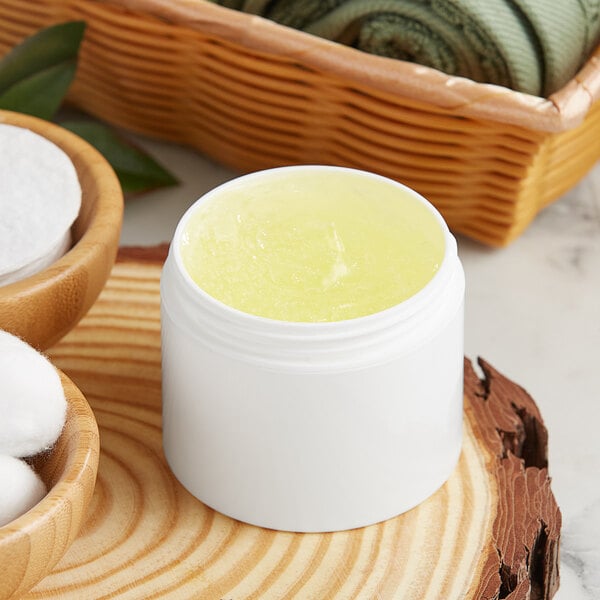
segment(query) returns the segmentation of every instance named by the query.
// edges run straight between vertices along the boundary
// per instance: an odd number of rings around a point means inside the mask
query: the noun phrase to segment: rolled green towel
[[[493,83],[538,96],[549,96],[572,78],[598,42],[600,31],[600,0],[219,0],[222,5],[266,17],[279,23],[325,38],[354,46],[366,52],[426,65],[450,74],[466,77],[479,82]]]

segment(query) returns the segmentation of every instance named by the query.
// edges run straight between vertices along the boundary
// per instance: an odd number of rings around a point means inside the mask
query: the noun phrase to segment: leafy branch
[[[64,99],[76,73],[79,50],[84,36],[86,25],[82,20],[58,24],[41,30],[18,45],[0,60],[0,108],[32,115],[47,120],[53,120]],[[74,132],[99,150],[115,170],[124,192],[138,192],[178,184],[176,178],[147,154],[124,139],[103,123],[90,119],[72,121],[63,121],[60,125]]]

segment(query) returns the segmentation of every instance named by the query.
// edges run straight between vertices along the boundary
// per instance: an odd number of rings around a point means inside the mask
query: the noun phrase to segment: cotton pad
[[[60,257],[71,246],[70,228],[79,213],[81,202],[81,190],[76,171],[69,157],[57,146],[43,137],[27,129],[0,123],[0,285],[5,285],[39,272]]]
[[[4,331],[0,332],[0,454],[21,457],[31,456],[52,446],[60,434],[64,425],[67,405],[62,385],[57,371],[46,358],[20,339]]]
[[[0,528],[26,512],[38,503],[46,495],[46,489],[44,483],[28,464],[23,460],[9,456],[0,455]]]

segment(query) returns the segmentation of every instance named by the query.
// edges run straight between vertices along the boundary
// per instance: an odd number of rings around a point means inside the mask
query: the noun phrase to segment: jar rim
[[[452,260],[457,255],[456,242],[441,214],[425,197],[409,187],[388,177],[362,170],[346,167],[312,164],[284,166],[257,171],[237,177],[221,184],[201,196],[185,211],[178,224],[171,243],[170,251],[188,292],[213,311],[220,311],[229,321],[242,322],[249,327],[257,327],[286,335],[311,335],[313,338],[320,333],[328,337],[332,333],[348,331],[348,327],[357,328],[369,327],[374,321],[378,322],[382,319],[396,321],[405,320],[419,310],[423,303],[448,278]],[[245,181],[260,179],[284,172],[311,171],[316,170],[358,174],[362,177],[378,180],[404,191],[417,200],[434,216],[444,238],[444,252],[441,264],[431,279],[413,295],[400,302],[382,310],[349,319],[322,322],[296,321],[281,320],[249,313],[229,305],[211,295],[193,280],[184,264],[180,249],[183,232],[193,214],[204,204],[230,187],[236,186]]]

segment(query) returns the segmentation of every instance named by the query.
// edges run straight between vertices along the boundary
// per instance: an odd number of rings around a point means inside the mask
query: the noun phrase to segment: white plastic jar
[[[435,208],[415,192],[391,180],[385,180],[419,199],[435,216],[445,240],[444,258],[436,274],[418,293],[394,307],[363,317],[336,322],[314,323],[285,322],[251,315],[227,306],[204,292],[190,277],[180,255],[182,234],[189,219],[200,204],[217,196],[233,181],[216,188],[201,198],[185,214],[178,225],[162,275],[161,292],[163,384],[163,442],[166,458],[176,477],[194,496],[218,511],[245,522],[269,528],[303,532],[321,532],[356,528],[385,520],[410,509],[435,492],[452,473],[460,453],[462,432],[464,275],[453,236]],[[338,167],[304,166],[291,169],[329,169],[341,171]],[[276,169],[244,176],[268,178]],[[383,179],[375,174],[361,173],[365,177]]]

